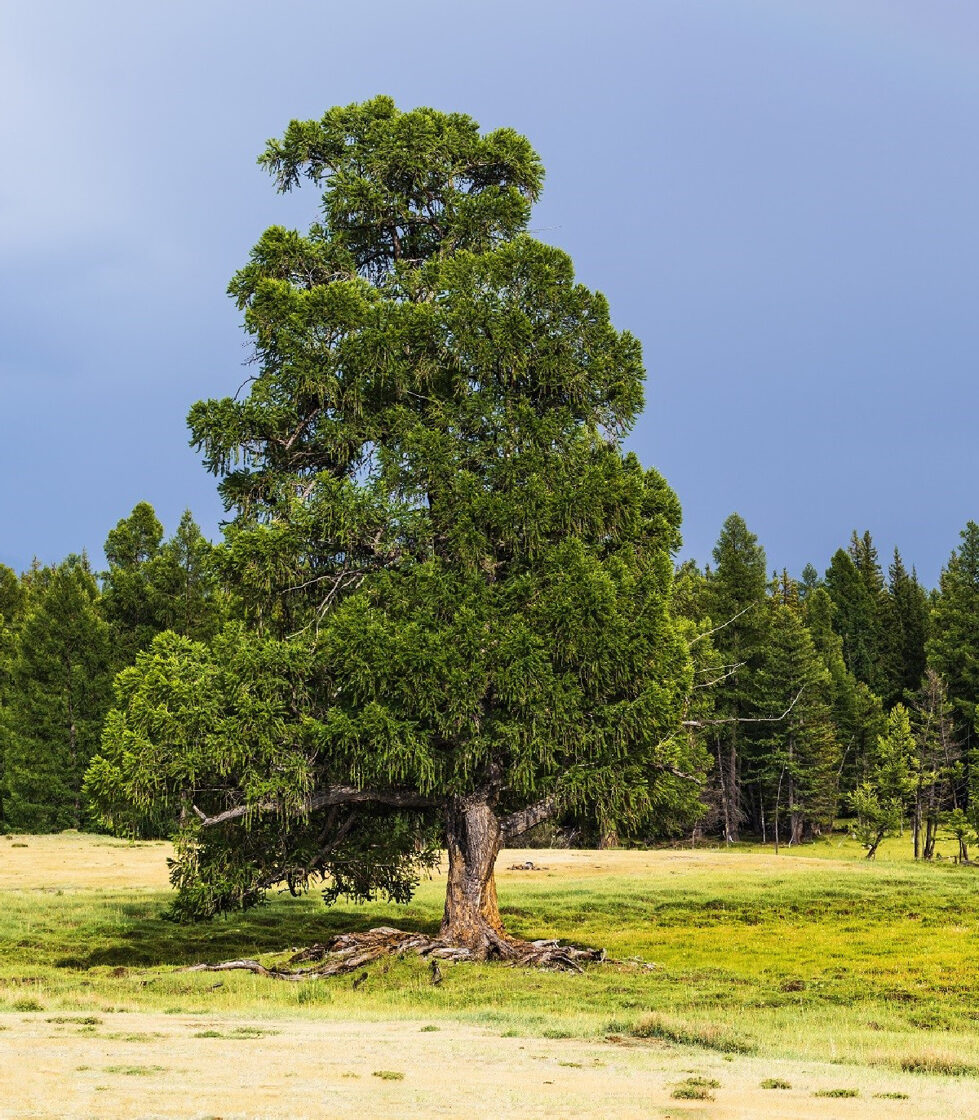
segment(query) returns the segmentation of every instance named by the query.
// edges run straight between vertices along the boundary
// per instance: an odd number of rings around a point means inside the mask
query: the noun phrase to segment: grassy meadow
[[[0,838],[0,1023],[82,1041],[162,1036],[161,1024],[198,1024],[187,1036],[221,1039],[234,1048],[269,1033],[324,1029],[342,1020],[350,1032],[405,1031],[410,1050],[470,1034],[514,1048],[515,1061],[532,1044],[566,1053],[650,1055],[711,1084],[666,1088],[662,1115],[681,1115],[724,1093],[725,1078],[739,1077],[766,1101],[792,1096],[763,1081],[784,1082],[798,1095],[800,1070],[807,1079],[799,1111],[762,1111],[763,1115],[840,1115],[861,1100],[894,1110],[916,1100],[915,1116],[929,1115],[924,1098],[979,1116],[979,869],[943,860],[925,867],[908,859],[908,841],[887,841],[873,864],[853,841],[838,838],[774,855],[770,848],[633,851],[503,851],[497,868],[501,908],[512,933],[604,946],[615,962],[589,968],[583,975],[541,973],[492,965],[442,964],[443,983],[433,987],[426,962],[411,957],[375,964],[357,989],[348,978],[302,983],[275,982],[246,973],[187,973],[188,964],[244,956],[270,963],[333,932],[384,924],[435,931],[440,917],[443,885],[439,878],[422,882],[412,905],[324,906],[316,895],[298,900],[285,895],[254,911],[193,927],[167,921],[166,845],[66,834]],[[167,1070],[157,1057],[99,1068]],[[374,1093],[398,1091],[384,1081],[383,1070],[370,1085]],[[529,859],[541,870],[508,870]],[[569,1057],[564,1069],[584,1068]]]

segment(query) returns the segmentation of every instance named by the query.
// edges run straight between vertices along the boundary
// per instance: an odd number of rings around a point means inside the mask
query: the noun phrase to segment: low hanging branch
[[[538,802],[523,809],[512,813],[501,821],[501,829],[503,837],[505,843],[522,834],[539,824],[555,816],[558,810],[558,802],[554,796],[547,796]]]
[[[346,804],[376,803],[398,808],[432,808],[442,804],[439,800],[411,790],[385,789],[375,790],[344,786],[331,786],[312,795],[303,807],[308,812],[313,812],[325,807]],[[240,805],[209,816],[194,804],[193,809],[203,827],[210,827],[257,813],[278,811],[282,807],[279,801],[270,800],[251,804]]]

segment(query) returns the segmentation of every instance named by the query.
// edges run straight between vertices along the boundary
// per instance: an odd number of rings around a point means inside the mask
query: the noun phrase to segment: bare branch
[[[780,715],[772,717],[731,717],[709,720],[688,720],[682,721],[682,726],[696,728],[707,726],[712,726],[730,723],[746,723],[779,722],[785,719],[791,712],[805,689],[804,684],[784,712]]]
[[[720,683],[734,674],[739,668],[744,666],[747,663],[743,662],[734,665],[721,675],[712,680],[692,685],[696,689],[710,688]]]
[[[756,605],[753,601],[731,618],[713,629],[697,635],[688,644],[688,649],[697,642],[727,627]]]
[[[682,771],[668,764],[657,764],[654,768],[662,772],[668,773],[677,778],[700,785],[704,783],[704,776],[692,775]]]
[[[530,829],[555,815],[558,809],[557,800],[552,794],[540,801],[525,808],[512,813],[501,821],[501,828],[504,842],[524,833]]]
[[[392,789],[359,789],[347,786],[331,786],[311,796],[303,808],[308,814],[325,807],[343,804],[364,804],[371,803],[401,808],[432,808],[441,803],[438,799],[421,795],[417,791]],[[240,805],[210,816],[206,815],[195,805],[193,810],[201,821],[202,827],[210,827],[257,813],[277,811],[282,808],[281,802],[271,800],[257,803]]]

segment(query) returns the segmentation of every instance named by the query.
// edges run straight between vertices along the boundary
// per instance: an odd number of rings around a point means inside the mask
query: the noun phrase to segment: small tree
[[[256,370],[247,398],[200,402],[191,410],[190,425],[232,515],[220,561],[246,616],[208,645],[165,634],[119,680],[117,702],[88,782],[107,819],[123,827],[136,809],[166,802],[180,821],[175,877],[181,914],[200,915],[255,902],[274,883],[327,882],[327,896],[406,898],[439,841],[447,845],[450,868],[441,937],[478,955],[520,955],[499,917],[493,870],[502,843],[562,810],[594,812],[602,828],[634,827],[658,812],[693,812],[703,760],[678,728],[691,677],[688,653],[671,617],[672,552],[679,544],[680,505],[662,478],[620,448],[642,402],[640,345],[611,326],[606,300],[576,283],[569,258],[523,233],[543,177],[539,160],[525,139],[505,128],[482,137],[472,119],[424,109],[402,114],[384,97],[292,125],[261,157],[284,191],[308,178],[323,189],[323,219],[304,235],[273,226],[230,285],[256,344]]]
[[[897,704],[888,717],[887,733],[878,738],[878,754],[876,767],[868,779],[857,787],[850,797],[850,804],[858,816],[857,835],[867,850],[867,859],[875,858],[877,848],[885,836],[896,835],[902,830],[905,812],[916,785],[915,762],[915,743],[911,730],[908,713],[902,704]]]
[[[977,840],[976,820],[961,808],[957,808],[948,813],[945,819],[945,827],[948,835],[957,841],[958,848],[957,861],[963,863],[969,862],[968,846]]]

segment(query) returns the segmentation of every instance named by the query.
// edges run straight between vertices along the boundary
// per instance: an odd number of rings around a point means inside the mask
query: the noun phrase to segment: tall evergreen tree
[[[742,803],[742,749],[747,735],[740,720],[756,715],[750,676],[760,663],[766,638],[766,553],[737,513],[727,517],[713,552],[715,567],[709,578],[710,615],[716,628],[713,642],[730,674],[716,686],[715,705],[718,718],[727,722],[715,724],[713,747],[716,763],[714,774],[721,806],[725,836],[730,843],[738,840],[744,813]]]
[[[921,685],[926,666],[926,645],[929,621],[928,599],[913,570],[909,573],[905,567],[899,551],[895,547],[894,556],[888,572],[887,610],[884,616],[881,657],[886,678],[882,683],[882,694],[885,704],[893,704],[918,690]]]
[[[228,608],[218,578],[213,546],[204,538],[189,511],[185,511],[173,537],[164,542],[162,526],[149,502],[141,502],[109,532],[105,545],[109,569],[103,575],[103,591],[100,609],[112,628],[118,668],[133,662],[138,651],[147,648],[157,634],[168,629],[190,638],[208,640],[215,635]]]
[[[758,716],[746,751],[745,782],[752,785],[758,819],[757,829],[764,834],[773,823],[777,830],[780,818],[789,820],[789,843],[800,843],[805,835],[818,835],[831,829],[836,809],[840,749],[830,707],[832,681],[793,602],[783,601],[784,583],[778,597],[773,597],[768,606],[769,621],[761,661],[752,679],[755,711],[769,716]]]
[[[24,592],[16,573],[4,565],[0,565],[0,730],[3,725],[5,711],[11,702],[12,688],[12,665],[14,653],[16,628],[23,608]],[[6,788],[4,773],[4,754],[0,746],[0,831],[6,828],[5,802]]]
[[[807,563],[803,570],[800,582],[800,595],[803,600],[808,599],[812,592],[823,585],[823,581],[819,575],[817,570],[811,563]]]
[[[663,479],[620,448],[642,402],[641,353],[635,338],[612,328],[605,299],[576,283],[570,259],[524,232],[543,174],[528,141],[506,128],[482,137],[471,118],[424,109],[402,114],[386,97],[293,124],[262,158],[284,190],[308,177],[323,190],[322,220],[303,235],[273,226],[230,286],[257,346],[257,371],[247,398],[201,402],[191,410],[190,425],[231,513],[222,562],[243,605],[244,619],[206,645],[165,634],[119,678],[118,702],[88,781],[108,817],[122,823],[142,804],[165,801],[183,812],[175,874],[182,914],[199,914],[258,901],[272,884],[327,879],[329,894],[409,896],[418,865],[442,830],[450,860],[442,936],[478,955],[520,955],[499,916],[492,868],[503,840],[565,809],[593,811],[604,825],[634,827],[661,811],[695,806],[700,761],[678,731],[691,680],[690,656],[669,609],[680,506]]]
[[[220,584],[214,546],[204,537],[188,509],[183,515],[173,537],[164,542],[157,557],[151,562],[148,578],[155,596],[161,605],[159,620],[161,627],[195,640],[209,641],[215,636],[229,609],[227,597]]]
[[[834,605],[826,589],[819,587],[807,598],[804,619],[815,649],[830,676],[830,701],[836,733],[842,752],[840,774],[842,791],[849,794],[867,776],[874,763],[877,739],[885,731],[885,716],[880,698],[849,671],[845,663],[842,640],[833,627]]]
[[[941,574],[939,588],[933,604],[930,633],[927,645],[928,663],[946,682],[950,699],[958,715],[956,736],[963,745],[970,799],[979,799],[979,759],[977,755],[976,721],[979,714],[979,524],[970,520],[960,534],[962,543],[952,554]]]
[[[82,788],[84,773],[97,747],[110,694],[111,658],[109,629],[97,611],[98,588],[85,558],[71,557],[42,576],[35,571],[22,618],[15,633],[10,668],[10,689],[0,725],[4,764],[6,825],[20,830],[43,831],[85,827],[91,820]]]
[[[850,797],[851,803],[858,816],[857,833],[867,850],[867,859],[873,859],[881,841],[888,835],[897,835],[900,831],[917,782],[916,767],[917,763],[916,746],[907,709],[899,702],[889,714],[886,733],[878,738],[875,765],[865,781],[861,783]]]
[[[858,563],[850,553],[840,549],[833,555],[825,577],[825,585],[833,604],[833,626],[841,638],[846,665],[856,678],[876,692],[878,686],[880,633],[879,626],[879,602],[874,588],[876,583],[874,568],[875,553],[864,552]],[[858,546],[862,542],[853,534]]]
[[[159,556],[163,539],[163,528],[149,502],[139,502],[129,516],[120,520],[107,536],[104,548],[109,567],[102,577],[101,613],[111,627],[118,668],[132,663],[138,651],[147,647],[155,635],[165,628],[164,621],[166,606],[150,578],[151,563]]]
[[[911,714],[916,747],[915,784],[912,823],[914,857],[929,860],[934,857],[935,846],[945,811],[957,809],[964,800],[962,754],[960,745],[956,738],[954,714],[948,699],[945,683],[937,672],[929,668],[919,691],[912,697]]]

